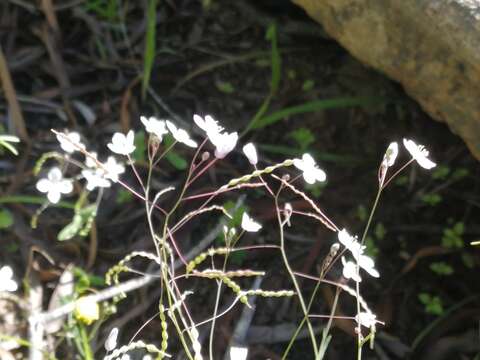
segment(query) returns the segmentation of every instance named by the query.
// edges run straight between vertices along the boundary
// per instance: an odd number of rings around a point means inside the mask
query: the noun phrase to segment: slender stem
[[[366,225],[361,239],[360,244],[363,245],[364,243],[369,229],[381,195],[383,188],[382,186],[379,186],[376,197],[375,199]],[[358,328],[357,345],[357,360],[362,360],[362,349],[363,343],[362,339],[361,324],[357,323]],[[356,298],[357,316],[360,314],[361,310],[359,298],[360,296],[360,289],[359,282],[356,282]],[[356,270],[357,276],[359,276],[360,267],[357,259]]]
[[[275,198],[275,204],[280,234],[280,249],[283,261],[293,283],[298,296],[299,302],[301,306],[304,316],[307,317],[306,321],[311,340],[315,355],[317,354],[318,350],[317,344],[314,331],[310,321],[308,318],[308,311],[306,306],[298,283],[288,261],[285,249],[284,236],[284,225],[282,221],[281,216],[280,210],[278,202],[278,192]]]
[[[94,360],[91,347],[88,338],[85,328],[83,324],[79,324],[79,331],[81,336],[82,346],[84,352],[85,360]]]

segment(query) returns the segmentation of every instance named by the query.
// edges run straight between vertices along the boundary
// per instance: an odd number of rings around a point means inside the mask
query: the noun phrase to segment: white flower
[[[370,328],[374,327],[377,321],[376,319],[376,315],[370,312],[360,312],[355,318],[356,321],[361,325]]]
[[[348,261],[342,256],[341,260],[343,265],[343,277],[347,279],[351,279],[357,282],[361,282],[361,278],[357,272],[357,266],[354,262]]]
[[[403,143],[405,147],[411,155],[416,162],[422,167],[428,170],[436,166],[436,163],[428,159],[429,153],[424,147],[423,145],[418,145],[412,140],[407,139],[403,139]]]
[[[397,142],[393,142],[391,143],[390,143],[384,156],[382,163],[384,166],[389,167],[393,166],[397,157],[398,153],[398,144]]]
[[[0,268],[0,292],[4,292],[5,291],[9,292],[13,292],[17,290],[18,286],[16,282],[13,278],[13,271],[11,267],[9,266],[4,266]]]
[[[98,168],[96,169],[88,169],[82,170],[82,176],[86,179],[87,183],[87,187],[86,185],[87,190],[92,191],[97,187],[102,188],[106,188],[111,186],[111,184],[109,180],[105,178],[105,171],[102,169]]]
[[[47,193],[48,200],[52,203],[58,203],[61,197],[61,194],[70,194],[73,190],[73,185],[71,180],[64,179],[61,171],[58,167],[54,167],[50,169],[47,175],[47,178],[43,178],[38,181],[36,185],[37,190],[43,193]]]
[[[90,152],[89,154],[92,156],[86,156],[85,161],[85,165],[89,168],[96,168],[97,166],[98,157],[97,159],[97,153],[95,152]]]
[[[171,133],[175,140],[184,144],[192,148],[196,148],[198,146],[196,142],[190,138],[189,134],[183,129],[179,128],[176,127],[173,123],[168,120],[166,120],[166,125],[168,129]]]
[[[132,129],[125,135],[118,132],[114,133],[112,138],[111,143],[107,144],[108,148],[113,152],[122,155],[128,155],[135,150],[134,139],[134,133]]]
[[[147,354],[143,356],[142,359],[143,360],[153,360],[153,357],[151,355]]]
[[[258,162],[258,158],[256,149],[253,143],[248,143],[243,147],[243,151],[244,153],[251,165],[256,165]]]
[[[125,168],[122,164],[118,163],[114,157],[110,156],[109,158],[108,156],[107,162],[103,164],[104,167],[106,171],[105,177],[108,179],[112,180],[114,182],[118,182],[119,178],[119,175],[125,172]]]
[[[141,115],[140,119],[143,124],[144,124],[146,131],[155,135],[161,141],[164,135],[168,133],[168,131],[166,128],[166,124],[164,120],[159,120],[155,117],[151,117],[147,118]]]
[[[375,264],[374,265],[374,260],[370,257],[366,255],[362,254],[356,259],[358,262],[359,267],[366,271],[367,272],[372,276],[378,278],[380,275],[378,271],[374,268]]]
[[[230,359],[233,360],[243,360],[247,359],[248,352],[248,348],[246,347],[232,346],[230,349]]]
[[[242,216],[242,220],[241,225],[242,229],[248,232],[258,232],[262,227],[262,225],[257,222],[255,222],[245,211]]]
[[[68,153],[72,153],[79,150],[79,148],[84,149],[85,149],[85,145],[80,141],[80,134],[76,132],[71,132],[67,133],[62,133],[61,135],[57,134],[56,137],[60,144],[60,146],[64,151]]]
[[[111,351],[115,349],[117,345],[117,341],[118,333],[119,331],[117,327],[114,327],[110,332],[105,342],[104,346],[107,352]]]
[[[313,184],[317,181],[322,182],[326,180],[326,173],[321,169],[317,166],[315,161],[310,154],[307,153],[302,156],[302,159],[294,159],[294,166],[298,168],[299,170],[303,171],[303,177],[305,181],[309,184]]]
[[[131,359],[130,355],[126,354],[125,354],[119,359],[122,360],[129,360]]]
[[[356,259],[362,254],[365,247],[360,244],[357,239],[349,234],[346,230],[347,229],[342,229],[342,230],[338,232],[338,238],[339,242],[347,248],[352,254],[355,259]]]
[[[206,115],[204,119],[200,116],[196,114],[194,114],[193,119],[196,125],[200,127],[201,129],[205,131],[205,132],[209,138],[213,134],[217,134],[224,130],[223,129],[213,117],[209,115]]]
[[[215,157],[219,159],[223,159],[224,157],[234,149],[238,140],[238,132],[229,133],[225,132],[223,133],[212,133],[209,137],[210,140],[215,147]]]

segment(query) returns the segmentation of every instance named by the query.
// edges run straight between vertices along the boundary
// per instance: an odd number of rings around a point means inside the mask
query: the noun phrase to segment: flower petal
[[[58,203],[61,197],[61,195],[60,191],[56,188],[52,188],[48,191],[47,196],[47,197],[50,202],[55,204]]]
[[[37,190],[43,193],[47,193],[52,185],[51,181],[45,178],[41,178],[36,184],[36,186]]]

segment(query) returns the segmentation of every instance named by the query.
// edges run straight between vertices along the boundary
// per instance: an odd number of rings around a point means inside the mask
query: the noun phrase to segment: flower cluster
[[[352,236],[344,229],[338,232],[338,239],[341,244],[344,245],[347,250],[349,250],[355,261],[356,262],[348,261],[342,256],[343,272],[343,276],[348,279],[351,279],[357,282],[361,282],[361,278],[357,270],[357,266],[361,268],[374,277],[380,277],[379,272],[375,268],[374,260],[364,253],[365,246],[361,245],[356,238]]]
[[[111,186],[111,182],[119,182],[119,177],[125,170],[124,166],[116,161],[113,156],[109,156],[105,163],[100,162],[97,158],[96,152],[86,152],[86,146],[81,141],[80,133],[72,132],[67,133],[56,133],[61,149],[69,156],[78,150],[86,156],[82,166],[81,175],[86,181],[86,189],[91,192],[97,188],[106,188]],[[55,204],[59,202],[62,195],[70,194],[73,190],[73,179],[65,179],[63,172],[59,167],[55,166],[49,169],[45,178],[41,178],[36,184],[37,190],[46,194],[47,198],[50,202]],[[132,152],[136,148],[133,144],[134,140],[134,134],[131,130],[126,136],[120,133],[115,133],[112,138],[111,142],[106,146],[112,151],[121,154],[126,155]]]

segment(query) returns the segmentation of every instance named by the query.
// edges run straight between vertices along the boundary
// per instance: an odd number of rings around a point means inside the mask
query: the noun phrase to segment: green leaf
[[[171,150],[165,156],[168,161],[178,170],[185,170],[188,166],[188,162],[181,156],[177,153],[175,151]]]
[[[223,93],[227,94],[231,94],[235,92],[235,88],[234,87],[230,82],[226,81],[216,81],[215,84],[216,88]]]
[[[123,188],[120,188],[117,194],[116,201],[116,203],[120,205],[125,204],[131,201],[132,201],[133,197],[132,193],[129,191]]]
[[[430,193],[432,194],[425,194],[421,197],[421,201],[430,206],[435,206],[442,202],[442,198],[443,199],[441,195],[434,193]]]
[[[442,315],[444,311],[442,301],[438,296],[431,296],[430,294],[426,293],[420,293],[418,296],[419,300],[425,307],[425,311],[428,313],[435,315]]]
[[[311,144],[315,142],[315,137],[312,132],[308,129],[304,127],[300,127],[290,133],[290,137],[292,137],[297,143],[302,150],[303,151],[308,148]]]
[[[448,166],[442,165],[438,165],[432,173],[432,178],[435,179],[444,179],[448,176],[450,172],[450,168]]]
[[[146,154],[145,135],[145,131],[141,130],[137,132],[136,131],[134,141],[135,149],[132,155],[133,159],[140,162],[146,160]]]
[[[92,222],[96,215],[97,205],[93,204],[80,209],[74,215],[71,222],[62,229],[57,236],[58,241],[63,241],[72,239],[75,235],[86,236],[90,230]]]
[[[186,159],[181,156],[181,155],[174,151],[173,147],[166,153],[165,157],[170,164],[174,166],[177,170],[184,170],[188,167],[188,163]],[[168,135],[164,137],[164,143],[166,148],[168,148],[173,144],[174,140],[172,136]]]
[[[251,127],[253,129],[259,129],[275,123],[283,119],[293,115],[335,108],[344,108],[358,106],[366,106],[376,104],[385,103],[389,101],[385,98],[375,97],[350,97],[346,98],[340,98],[317,100],[290,107],[284,108],[267,116],[258,119]]]
[[[385,237],[387,232],[385,227],[384,227],[383,223],[379,222],[380,223],[377,223],[374,230],[375,236],[378,240],[383,240]]]
[[[435,262],[430,264],[430,269],[435,273],[439,275],[446,276],[450,275],[454,273],[454,271],[453,267],[448,264],[444,262]]]
[[[277,33],[276,26],[273,22],[267,30],[266,37],[271,43],[271,82],[270,89],[272,96],[278,89],[281,78],[281,58],[277,42]]]
[[[158,0],[148,0],[147,19],[147,24],[145,44],[144,60],[144,64],[142,82],[142,95],[145,99],[146,92],[149,85],[152,70],[154,62],[156,46],[155,42],[156,38],[156,9]]]
[[[5,229],[9,227],[13,224],[13,217],[10,211],[6,209],[0,208],[0,229]]]
[[[314,80],[310,79],[306,79],[308,80],[305,80],[302,86],[302,90],[305,92],[312,90],[315,85],[315,84]]]

